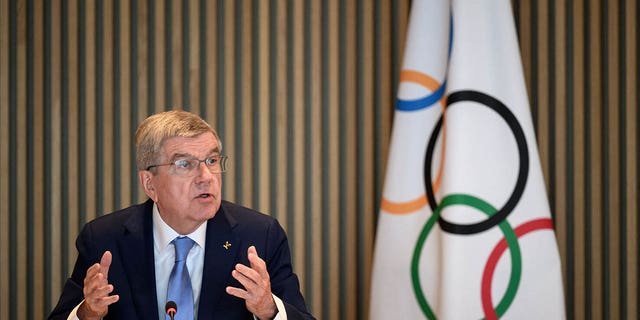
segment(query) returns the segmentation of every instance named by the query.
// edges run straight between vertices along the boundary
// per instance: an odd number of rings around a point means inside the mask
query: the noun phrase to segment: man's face
[[[140,171],[140,178],[146,193],[157,205],[162,219],[177,232],[181,234],[189,234],[205,221],[213,217],[221,205],[221,173],[212,173],[205,163],[200,162],[191,174],[185,175],[178,174],[174,165],[159,166],[151,170],[156,170],[155,174],[149,171]],[[180,159],[197,159],[201,160],[212,156],[219,155],[220,151],[217,141],[212,133],[208,132],[194,137],[174,137],[165,140],[161,148],[160,157],[157,164],[168,164]]]

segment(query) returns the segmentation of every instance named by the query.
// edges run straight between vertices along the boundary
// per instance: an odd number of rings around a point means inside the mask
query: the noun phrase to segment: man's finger
[[[100,270],[104,275],[106,279],[108,276],[109,267],[110,267],[112,260],[112,255],[110,251],[105,251],[101,259],[100,264]]]
[[[232,271],[232,275],[247,291],[251,291],[256,289],[257,283],[245,275],[241,273],[236,270]]]
[[[111,285],[109,284],[95,289],[92,293],[95,296],[105,297],[109,295],[114,289],[113,285]]]
[[[88,267],[85,277],[86,281],[88,279],[92,279],[96,274],[100,272],[100,266],[98,263],[94,263],[89,269]]]
[[[255,245],[254,247],[253,245],[249,247],[248,250],[248,254],[253,254],[257,255],[257,251],[255,247]]]
[[[100,265],[97,263],[92,266],[92,267],[88,269],[87,274],[84,280],[84,288],[83,290],[85,294],[91,293],[97,288],[107,284],[106,278],[104,276],[100,271]]]
[[[89,298],[84,301],[88,303],[88,307],[92,310],[105,310],[109,307],[108,306],[118,301],[119,299],[119,295],[114,295],[110,296],[101,297]],[[98,312],[101,313],[103,312]]]
[[[108,296],[100,298],[100,303],[104,306],[108,306],[118,301],[119,299],[119,295],[110,295],[112,296]]]
[[[267,270],[265,261],[259,257],[256,250],[254,246],[250,246],[248,250],[248,258],[250,262],[251,268],[257,271],[261,278],[265,279],[269,279],[269,276]]]
[[[229,286],[227,287],[226,288],[226,292],[229,294],[242,299],[247,300],[249,297],[249,293],[246,291],[239,288]]]
[[[258,271],[252,268],[246,266],[242,264],[237,264],[235,270],[240,273],[244,275],[248,278],[255,282],[259,282],[261,280],[261,276]]]

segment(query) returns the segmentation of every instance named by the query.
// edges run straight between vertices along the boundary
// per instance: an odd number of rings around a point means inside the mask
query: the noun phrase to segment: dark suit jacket
[[[199,303],[198,320],[217,319],[253,319],[253,315],[246,309],[245,301],[225,293],[226,286],[242,287],[240,283],[231,276],[231,272],[237,263],[248,265],[247,248],[254,244],[259,255],[267,264],[273,294],[282,299],[289,319],[314,319],[307,310],[299,288],[299,280],[292,270],[290,252],[285,232],[275,219],[256,211],[223,201],[219,210],[214,217],[207,222],[207,230],[202,285]],[[113,258],[108,277],[109,283],[114,285],[114,293],[120,296],[119,301],[111,305],[105,319],[159,319],[156,295],[152,219],[153,201],[148,201],[98,218],[86,224],[76,240],[76,244],[79,254],[72,275],[66,282],[60,300],[48,319],[66,319],[69,312],[83,300],[83,282],[87,269],[93,264],[100,261],[102,254],[107,250],[111,251]],[[226,249],[222,246],[228,241],[232,245]]]

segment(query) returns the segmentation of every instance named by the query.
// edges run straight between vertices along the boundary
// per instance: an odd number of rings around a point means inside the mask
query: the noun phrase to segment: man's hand
[[[250,268],[241,264],[237,264],[235,270],[232,271],[232,276],[240,282],[244,286],[245,290],[233,287],[227,287],[226,292],[231,295],[244,299],[248,310],[260,319],[273,319],[277,313],[277,308],[271,292],[270,282],[270,278],[266,268],[266,264],[257,254],[255,247],[251,246],[248,250],[248,258],[251,266]]]
[[[117,302],[120,299],[118,295],[108,296],[114,289],[113,285],[108,283],[108,273],[112,260],[112,256],[109,251],[105,251],[100,262],[93,265],[88,269],[84,281],[84,286],[83,290],[84,296],[84,301],[78,310],[77,314],[79,319],[100,319],[106,315],[110,304]]]

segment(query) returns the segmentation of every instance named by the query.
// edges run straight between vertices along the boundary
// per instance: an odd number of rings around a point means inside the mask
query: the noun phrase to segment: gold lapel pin
[[[224,245],[223,246],[227,251],[231,245],[232,244],[228,242],[230,241],[226,241]]]

